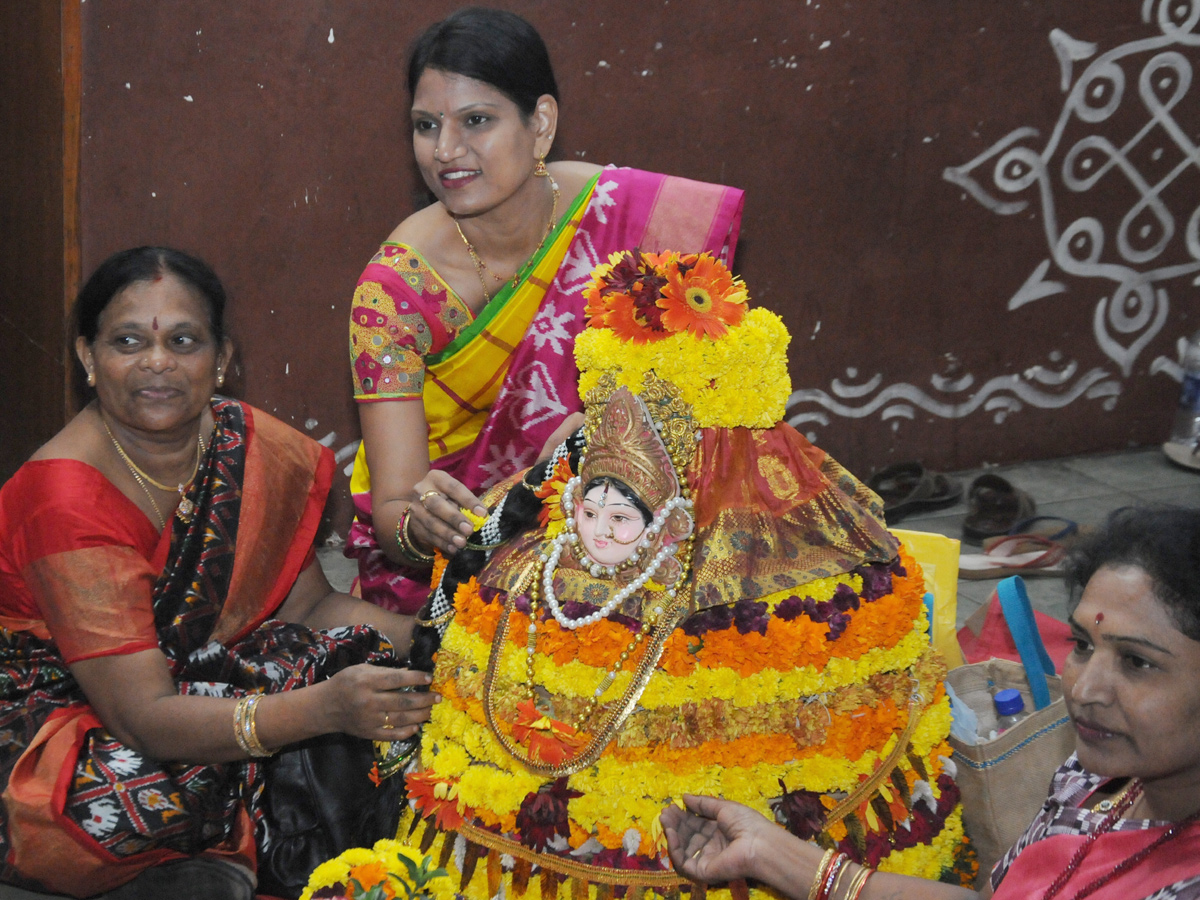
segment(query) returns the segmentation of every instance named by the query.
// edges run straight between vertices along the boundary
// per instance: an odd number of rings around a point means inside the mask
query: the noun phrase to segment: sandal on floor
[[[1007,535],[990,537],[983,540],[982,545],[985,553],[998,542],[1006,537],[1021,536],[1036,536],[1063,544],[1068,549],[1079,537],[1091,530],[1086,528],[1082,529],[1075,521],[1063,517],[1051,515],[1040,515],[1017,522]]]
[[[1036,505],[1030,495],[1014,486],[1004,478],[991,473],[985,473],[974,480],[969,488],[967,499],[969,511],[963,523],[964,539],[978,543],[989,537],[1007,535],[1021,521],[1032,517],[1036,511]]]
[[[888,525],[894,525],[909,513],[922,509],[938,509],[955,503],[962,496],[962,484],[942,474],[928,470],[920,462],[904,462],[890,466],[871,476],[866,483],[884,502],[885,519]]]
[[[989,546],[983,554],[961,554],[959,560],[959,578],[975,580],[1009,577],[1013,575],[1030,576],[1061,575],[1064,571],[1063,561],[1066,555],[1066,549],[1062,544],[1037,535],[1004,536],[988,542]]]

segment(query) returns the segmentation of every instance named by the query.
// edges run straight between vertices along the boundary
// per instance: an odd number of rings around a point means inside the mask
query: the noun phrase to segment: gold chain
[[[645,650],[633,673],[629,684],[622,696],[608,707],[587,743],[577,756],[557,766],[539,763],[526,756],[524,750],[500,729],[495,703],[495,688],[502,650],[507,640],[518,591],[510,590],[492,643],[483,683],[485,717],[491,730],[505,750],[532,772],[548,777],[559,777],[577,772],[594,763],[634,709],[656,668],[667,639],[673,632],[688,602],[683,589],[676,598],[668,599],[662,612],[649,623],[644,623],[630,647],[621,654],[620,661],[601,683],[601,694],[612,682],[612,676],[641,641],[648,636]],[[680,553],[681,573],[677,583],[681,585],[686,581],[690,564],[692,536],[688,536]],[[595,713],[600,699],[594,693],[576,720],[580,724]],[[536,628],[536,588],[531,588],[531,627]],[[530,631],[529,642],[536,642],[536,631]],[[529,691],[534,691],[530,672]]]
[[[160,529],[165,527],[165,518],[147,483],[165,492],[179,493],[177,513],[184,522],[189,521],[195,507],[185,496],[187,490],[196,477],[205,449],[202,432],[198,433],[198,446],[197,455],[193,471],[186,483],[180,483],[174,488],[156,480],[138,466],[129,456],[111,430],[105,418],[101,414],[101,421],[114,447],[135,480],[145,493],[160,523]]]
[[[529,256],[527,260],[512,276],[512,288],[516,287],[522,275],[543,248],[547,239],[557,223],[557,210],[560,194],[559,187],[552,177],[550,183],[552,190],[552,210],[545,230],[537,246]],[[484,295],[485,303],[490,302],[491,297],[485,277],[485,272],[498,282],[504,281],[502,277],[492,272],[465,235],[457,218],[453,218],[456,229],[468,252],[478,275]]]

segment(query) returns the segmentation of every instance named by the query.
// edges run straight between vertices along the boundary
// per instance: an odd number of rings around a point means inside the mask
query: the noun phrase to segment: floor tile
[[[1072,468],[1064,462],[1056,460],[993,468],[985,470],[1006,479],[1015,487],[1026,492],[1040,508],[1043,504],[1065,500],[1093,497],[1113,490],[1111,485]],[[969,490],[969,485],[981,472],[965,472],[965,488]]]
[[[357,561],[345,557],[342,552],[342,547],[322,547],[317,549],[317,557],[330,584],[337,591],[345,592],[349,591],[357,574]]]
[[[1119,490],[1131,491],[1152,490],[1166,487],[1195,485],[1200,482],[1200,473],[1172,465],[1157,447],[1116,454],[1077,457],[1062,461],[1065,467],[1075,472]]]
[[[1160,488],[1152,490],[1138,490],[1136,497],[1142,504],[1160,504],[1180,506],[1191,508],[1200,508],[1200,477],[1198,477],[1194,484]]]

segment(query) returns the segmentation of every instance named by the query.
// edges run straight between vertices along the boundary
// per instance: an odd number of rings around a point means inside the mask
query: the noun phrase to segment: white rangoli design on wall
[[[1100,293],[1091,316],[1093,333],[1100,349],[1127,378],[1142,351],[1163,330],[1170,308],[1169,282],[1200,286],[1200,149],[1194,134],[1200,110],[1192,85],[1200,19],[1200,0],[1141,0],[1141,18],[1153,33],[1098,54],[1098,45],[1076,39],[1055,28],[1049,39],[1060,64],[1064,106],[1049,136],[1039,148],[1040,132],[1032,127],[1017,128],[967,164],[946,169],[942,175],[996,214],[1015,215],[1038,204],[1048,252],[1008,302],[1009,310],[1098,283]],[[1110,410],[1121,391],[1121,382],[1099,367],[1079,375],[1076,362],[1064,363],[1055,354],[1050,360],[1055,370],[1036,365],[1019,375],[1001,376],[975,388],[973,376],[930,379],[933,392],[905,383],[881,389],[879,376],[853,384],[834,379],[830,391],[800,390],[788,400],[791,424],[828,423],[828,413],[858,418],[880,411],[883,418],[913,418],[918,407],[935,416],[961,418],[983,407],[999,421],[1025,404],[1054,409],[1080,398],[1102,398]],[[1160,355],[1148,369],[1179,379],[1179,362]],[[1080,279],[1069,288],[1057,275]],[[1104,218],[1096,208],[1119,210]],[[815,403],[827,412],[803,409]],[[846,370],[852,382],[859,373]]]

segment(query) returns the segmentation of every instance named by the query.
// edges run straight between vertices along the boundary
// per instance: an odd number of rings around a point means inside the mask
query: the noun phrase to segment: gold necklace
[[[503,649],[507,642],[516,600],[525,579],[524,574],[510,589],[493,639],[483,682],[484,715],[490,729],[504,749],[531,771],[547,777],[559,777],[576,772],[594,763],[633,711],[656,668],[666,641],[686,612],[688,602],[685,591],[680,590],[677,597],[664,596],[660,605],[643,624],[575,718],[575,730],[587,736],[586,743],[574,757],[556,765],[535,762],[501,727],[495,690]],[[527,593],[530,604],[530,623],[526,645],[526,693],[529,698],[535,697],[533,667],[537,636],[537,615],[540,598],[538,588],[537,563],[536,559],[526,572],[534,574]],[[600,698],[610,687],[630,656],[644,643],[645,647],[622,696],[610,703],[596,723],[589,723],[599,710]],[[683,584],[689,571],[694,534],[688,536],[680,553],[682,570],[678,583]],[[588,723],[593,725],[589,733],[583,730]]]
[[[552,210],[545,230],[538,244],[526,261],[513,275],[511,281],[513,289],[517,286],[521,277],[537,255],[543,248],[547,239],[557,223],[557,209],[560,193],[558,184],[551,177],[550,182],[552,190]],[[497,283],[504,281],[502,277],[492,272],[465,235],[457,218],[453,218],[457,232],[465,245],[479,278],[486,303],[491,301],[491,294],[488,289],[485,273],[490,274]]]
[[[160,490],[167,492],[177,492],[179,497],[175,513],[185,524],[189,522],[195,510],[195,505],[185,494],[193,482],[198,471],[200,462],[205,451],[202,432],[198,433],[198,451],[193,471],[186,483],[180,483],[174,488],[156,480],[138,466],[126,452],[111,430],[105,418],[101,415],[102,423],[114,447],[136,481],[146,494],[160,522],[160,529],[165,527],[165,519],[158,504],[149,489],[147,482]]]

